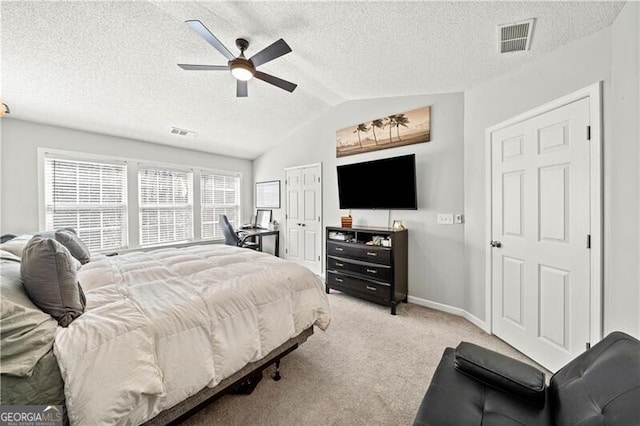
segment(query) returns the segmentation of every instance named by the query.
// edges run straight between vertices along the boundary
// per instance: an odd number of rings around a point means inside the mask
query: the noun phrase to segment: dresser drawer
[[[368,279],[372,279],[385,282],[391,282],[392,276],[392,269],[390,266],[342,258],[329,256],[327,259],[327,269],[339,272],[343,272],[360,275]]]
[[[327,284],[331,287],[339,290],[343,289],[347,291],[351,291],[362,294],[366,294],[383,302],[387,302],[391,300],[390,296],[391,296],[390,285],[386,284],[369,281],[350,276],[328,271],[327,274]]]
[[[377,263],[386,264],[386,265],[390,264],[391,258],[391,250],[385,247],[371,246],[353,243],[342,243],[329,241],[327,244],[327,255],[331,256],[346,257]]]

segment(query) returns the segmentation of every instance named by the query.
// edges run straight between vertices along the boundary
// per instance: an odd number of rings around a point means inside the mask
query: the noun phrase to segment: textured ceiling
[[[624,2],[532,2],[340,1],[286,2],[48,1],[1,1],[2,65],[2,100],[11,107],[11,117],[239,157],[253,159],[332,106],[346,100],[459,91],[466,90],[484,80],[523,65],[542,54],[612,24]],[[235,54],[235,39],[242,36],[250,41],[248,57],[280,38],[284,38],[294,52],[261,66],[260,70],[299,84],[292,94],[258,80],[249,81],[249,98],[235,98],[235,79],[224,71],[183,71],[176,63],[226,64],[226,59],[183,22],[192,19],[200,20]],[[530,51],[498,55],[496,26],[529,18],[536,19]],[[197,138],[174,136],[169,131],[172,126],[197,132]]]

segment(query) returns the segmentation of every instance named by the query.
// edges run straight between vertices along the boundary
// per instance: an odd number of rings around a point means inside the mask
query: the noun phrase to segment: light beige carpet
[[[333,291],[329,296],[332,312],[332,321],[326,332],[317,329],[308,341],[283,359],[281,365],[282,380],[275,382],[270,377],[274,367],[267,368],[262,380],[251,395],[227,395],[208,405],[185,421],[182,425],[323,425],[412,425],[416,413],[444,349],[448,346],[454,347],[462,341],[473,342],[540,367],[499,339],[484,332],[463,318],[411,304],[401,304],[395,317],[386,308]]]

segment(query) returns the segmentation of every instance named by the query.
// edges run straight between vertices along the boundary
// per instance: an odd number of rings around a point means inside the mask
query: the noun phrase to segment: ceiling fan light
[[[246,81],[250,80],[253,76],[255,71],[250,67],[241,63],[231,65],[231,72],[233,76],[237,79],[241,81]]]

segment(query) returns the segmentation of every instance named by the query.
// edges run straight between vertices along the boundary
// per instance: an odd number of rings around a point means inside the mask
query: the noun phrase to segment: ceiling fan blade
[[[191,28],[199,34],[210,44],[226,57],[229,60],[235,59],[235,56],[205,27],[203,23],[198,20],[189,20],[185,21]]]
[[[247,97],[248,95],[248,88],[247,81],[237,80],[237,97]]]
[[[278,87],[288,91],[293,92],[297,86],[297,84],[292,83],[269,74],[264,73],[257,70],[253,76],[257,78]]]
[[[178,66],[185,70],[229,70],[229,66],[227,65],[204,65],[182,64],[178,64]]]
[[[292,51],[292,50],[289,46],[283,39],[280,39],[275,42],[254,55],[250,59],[256,67],[286,54]]]

